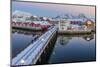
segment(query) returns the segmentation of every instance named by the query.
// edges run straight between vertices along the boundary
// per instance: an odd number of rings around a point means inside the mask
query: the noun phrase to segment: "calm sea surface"
[[[73,36],[58,36],[55,46],[48,62],[49,63],[58,63],[73,62],[88,61],[94,61],[96,59],[96,55],[95,48],[96,47],[95,42],[95,35],[93,34],[91,35],[87,35]]]
[[[70,36],[69,34],[69,36],[65,35],[67,36],[62,35],[58,35],[58,36],[53,48],[48,61],[46,62],[50,64],[54,63],[58,63],[73,62],[88,61],[94,61],[96,59],[95,46],[96,48],[95,41],[95,34],[91,34],[89,35],[74,35]],[[31,42],[32,44],[32,40],[35,35],[29,35],[21,33],[12,33],[12,57],[14,57],[29,45],[30,45]]]

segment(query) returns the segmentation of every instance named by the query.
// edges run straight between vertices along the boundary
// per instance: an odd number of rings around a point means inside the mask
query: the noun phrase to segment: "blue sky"
[[[54,17],[58,15],[63,15],[69,13],[67,14],[79,15],[77,14],[82,13],[89,17],[94,17],[95,15],[95,7],[86,6],[82,6],[70,5],[65,5],[53,4],[39,3],[24,2],[12,2],[12,12],[16,11],[17,10],[31,13],[34,15],[39,16]]]

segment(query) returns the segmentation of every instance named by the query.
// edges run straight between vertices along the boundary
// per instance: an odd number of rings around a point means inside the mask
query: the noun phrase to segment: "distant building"
[[[76,19],[72,19],[71,21],[70,19],[70,24],[77,25],[81,25],[82,21],[83,20]]]
[[[91,20],[86,20],[83,25],[84,25],[88,28],[86,29],[93,30],[94,30],[95,26],[95,22],[94,22]]]
[[[65,31],[69,29],[71,24],[70,23],[70,22],[66,20],[62,20],[58,22],[59,24],[58,23],[59,29],[60,30],[64,30]]]
[[[70,22],[71,26],[71,30],[81,30],[83,27],[80,26],[82,22],[82,19],[68,19]]]

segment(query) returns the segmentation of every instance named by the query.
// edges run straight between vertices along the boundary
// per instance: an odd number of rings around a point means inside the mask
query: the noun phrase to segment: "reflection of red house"
[[[48,28],[48,26],[46,25],[41,25],[41,27],[42,29],[47,30]]]

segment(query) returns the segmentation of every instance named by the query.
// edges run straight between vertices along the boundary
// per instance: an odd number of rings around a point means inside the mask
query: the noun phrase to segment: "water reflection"
[[[15,33],[16,33],[28,35],[34,35],[32,36],[37,35],[42,35],[42,34],[46,32],[44,31],[35,31],[25,30],[13,29],[12,30],[13,35]]]
[[[47,53],[41,57],[44,58],[37,64],[46,64],[61,63],[73,62],[88,61],[94,61],[96,59],[95,44],[95,35],[93,32],[92,34],[84,35],[58,35],[57,40],[55,38],[56,42],[55,40],[56,43],[54,44],[53,42],[52,45],[47,49]],[[29,45],[32,43],[45,32],[41,32],[29,31],[22,30],[12,29],[12,57],[14,57]],[[36,36],[36,38],[33,37]]]
[[[59,35],[56,42],[53,52],[50,57],[49,61],[48,62],[49,64],[62,63],[77,62],[81,62],[86,61],[84,62],[89,61],[95,61],[96,60],[96,56],[95,43],[95,34],[91,33],[93,34],[90,34],[86,35],[88,34],[80,35]]]
[[[88,34],[80,35],[60,35],[59,38],[59,42],[61,45],[65,45],[69,43],[70,40],[74,37],[80,37],[87,41],[92,41],[90,40],[94,39],[94,34],[92,33],[93,34],[90,34],[86,35]]]
[[[94,39],[94,34],[89,35],[83,36],[83,40],[84,39],[87,41],[92,41],[90,40]]]
[[[60,36],[60,41],[58,42],[62,45],[66,45],[70,40],[71,39],[73,38],[71,37]]]
[[[12,43],[11,41],[12,45],[12,58],[16,56],[16,55],[22,51],[28,46],[32,43],[36,41],[36,40],[44,33],[40,32],[26,31],[24,30],[12,29],[12,36],[11,34],[12,38]]]

